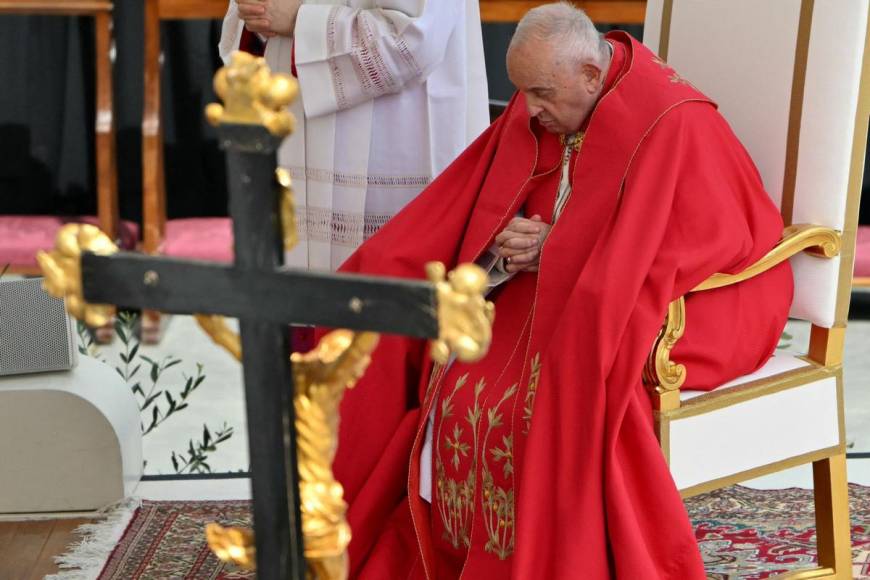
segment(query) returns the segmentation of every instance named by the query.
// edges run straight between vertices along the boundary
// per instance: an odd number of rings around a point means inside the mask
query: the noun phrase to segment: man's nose
[[[527,99],[526,103],[528,114],[529,112],[530,117],[534,117],[538,115],[543,109],[538,103],[531,99]]]

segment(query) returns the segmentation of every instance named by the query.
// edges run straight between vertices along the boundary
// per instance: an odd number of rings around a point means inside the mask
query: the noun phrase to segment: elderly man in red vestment
[[[343,271],[420,278],[426,261],[439,260],[450,266],[474,260],[490,268],[496,314],[491,350],[480,362],[434,365],[420,341],[385,336],[364,379],[344,398],[336,471],[350,504],[352,577],[362,578],[495,579],[702,579],[704,570],[687,515],[654,435],[651,405],[640,373],[670,303],[716,272],[737,272],[761,258],[779,240],[783,225],[752,161],[712,102],[637,41],[621,31],[602,37],[583,12],[563,3],[534,9],[520,22],[507,55],[508,72],[518,91],[503,115],[424,192],[345,263]],[[748,282],[687,297],[688,329],[671,357],[688,367],[688,388],[706,389],[756,369],[772,354],[785,322],[792,295],[791,269],[786,263]]]

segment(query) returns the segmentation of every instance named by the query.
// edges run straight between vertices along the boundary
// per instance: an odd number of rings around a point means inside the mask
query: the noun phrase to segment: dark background
[[[0,214],[94,214],[96,209],[94,144],[94,48],[92,19],[84,17],[36,16],[6,16],[0,16]],[[217,52],[220,22],[166,22],[162,29],[164,56],[162,95],[169,217],[226,215],[227,198],[223,157],[217,148],[214,130],[204,121],[203,108],[215,99],[211,86],[213,72],[221,65]],[[114,104],[118,151],[118,184],[122,218],[141,221],[141,126],[143,99],[143,7],[141,2],[117,2],[115,8]],[[505,71],[504,55],[515,24],[483,24],[490,98],[508,101],[513,91]],[[629,26],[624,29],[641,39],[642,26]],[[870,222],[870,215],[862,215],[861,223]],[[602,31],[619,27],[604,25]],[[868,202],[863,213],[870,214]]]

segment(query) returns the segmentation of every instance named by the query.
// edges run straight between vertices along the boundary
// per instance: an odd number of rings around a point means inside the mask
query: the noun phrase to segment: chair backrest
[[[165,181],[163,154],[163,143],[160,78],[160,22],[167,20],[201,20],[222,19],[226,13],[229,0],[145,0],[144,103],[142,128],[143,134],[143,244],[146,252],[153,253],[157,251],[164,236],[166,216]]]
[[[786,223],[813,223],[842,231],[843,249],[839,257],[828,260],[801,254],[792,260],[797,288],[791,314],[823,329],[844,329],[848,311],[857,217],[867,133],[868,105],[864,57],[868,26],[868,0],[648,0],[643,41],[700,90],[715,100],[757,165],[768,192],[781,209]]]

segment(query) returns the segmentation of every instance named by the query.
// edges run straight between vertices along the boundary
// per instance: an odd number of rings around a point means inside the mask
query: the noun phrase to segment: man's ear
[[[602,69],[591,63],[584,63],[581,69],[581,73],[584,85],[591,95],[599,89],[602,82]]]

